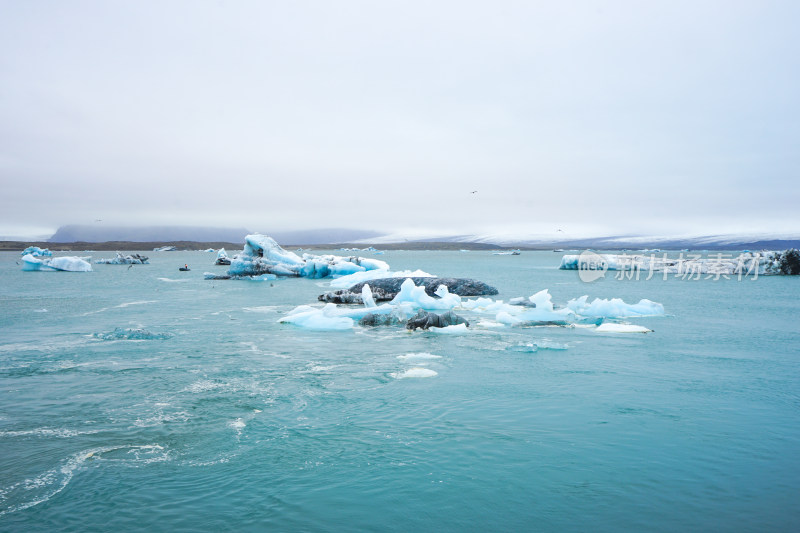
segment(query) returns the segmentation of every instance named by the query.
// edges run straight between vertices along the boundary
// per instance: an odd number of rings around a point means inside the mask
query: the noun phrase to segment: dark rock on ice
[[[364,326],[386,326],[399,325],[403,322],[397,317],[392,314],[384,314],[368,313],[359,320],[359,325]]]
[[[420,310],[416,315],[408,320],[406,324],[406,329],[414,330],[418,328],[426,330],[432,327],[441,328],[454,325],[464,324],[469,328],[469,322],[463,318],[450,311],[440,314]]]
[[[499,294],[497,289],[483,282],[468,278],[411,277],[411,278],[400,277],[369,280],[355,285],[347,289],[329,292],[318,297],[320,301],[336,303],[347,303],[362,304],[361,292],[364,285],[368,284],[372,290],[375,301],[387,301],[392,299],[399,293],[401,285],[406,279],[410,279],[418,286],[424,286],[427,294],[433,297],[437,296],[435,292],[439,285],[445,285],[450,293],[465,297],[473,296],[494,295]]]
[[[781,273],[785,275],[800,275],[800,252],[796,249],[792,248],[784,251],[780,254],[780,258],[779,260]]]
[[[342,289],[333,291],[318,296],[318,300],[331,303],[344,304],[364,304],[361,289],[357,293],[349,289]],[[376,302],[381,301],[388,301],[393,299],[396,293],[388,293],[382,289],[375,289],[370,285],[373,297]]]

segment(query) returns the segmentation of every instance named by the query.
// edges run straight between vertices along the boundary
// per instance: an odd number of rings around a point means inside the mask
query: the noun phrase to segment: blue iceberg
[[[258,234],[246,236],[244,249],[231,260],[228,276],[259,276],[265,274],[273,274],[279,276],[289,276],[315,278],[320,278],[349,275],[370,270],[389,270],[388,264],[380,260],[357,257],[343,257],[331,255],[321,255],[305,254],[301,257],[293,252],[286,251],[272,238]]]

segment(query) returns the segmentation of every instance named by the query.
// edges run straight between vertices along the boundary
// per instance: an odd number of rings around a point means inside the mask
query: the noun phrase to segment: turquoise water
[[[276,320],[299,304],[313,304],[328,285],[324,280],[285,279],[268,282],[202,280],[203,271],[225,271],[212,265],[215,254],[195,252],[152,253],[150,266],[95,265],[92,273],[21,272],[18,254],[0,253],[0,529],[8,531],[176,530],[435,531],[527,530],[558,531],[798,530],[800,526],[800,349],[800,278],[764,277],[752,280],[615,280],[581,283],[576,272],[557,271],[561,253],[525,252],[520,256],[494,256],[486,252],[388,252],[383,257],[395,270],[419,268],[438,275],[473,277],[497,286],[501,300],[549,289],[557,305],[584,294],[635,302],[644,297],[662,303],[668,316],[630,320],[655,330],[647,335],[601,334],[589,328],[484,328],[459,337],[384,328],[331,332],[306,331]],[[143,328],[160,339],[112,340],[115,328]],[[512,351],[506,348],[537,341],[568,344],[567,350]],[[424,364],[436,377],[397,379],[407,369]],[[397,356],[425,352],[441,357],[413,363]],[[187,262],[193,271],[177,272]]]

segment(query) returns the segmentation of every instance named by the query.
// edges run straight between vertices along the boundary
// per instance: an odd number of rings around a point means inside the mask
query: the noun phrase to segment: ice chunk
[[[780,261],[782,253],[775,251],[751,252],[747,251],[736,256],[720,253],[703,257],[699,254],[681,254],[677,257],[668,257],[666,253],[656,254],[657,250],[652,250],[650,255],[624,254],[600,254],[585,252],[579,255],[563,255],[559,268],[565,270],[600,270],[650,272],[664,272],[671,274],[690,276],[695,275],[750,275],[781,274]]]
[[[20,253],[22,256],[29,255],[36,257],[47,257],[52,256],[52,252],[48,248],[43,249],[36,246],[30,246]]]
[[[134,264],[148,264],[149,258],[145,256],[138,254],[124,255],[119,252],[116,252],[116,257],[109,259],[100,259],[95,261],[95,264],[129,265]]]
[[[215,262],[216,265],[231,265],[231,260],[228,255],[225,249],[221,248],[218,252]]]
[[[536,293],[529,298],[530,303],[536,307],[530,308],[522,308],[526,309],[514,317],[521,322],[553,322],[555,323],[567,321],[574,318],[575,313],[570,309],[566,308],[555,310],[552,302],[552,298],[547,289],[545,289]]]
[[[43,259],[37,258],[30,254],[23,256],[23,271],[37,271],[46,270],[80,272],[88,272],[92,271],[91,264],[82,258],[73,256],[55,257],[53,258],[47,257]]]
[[[290,323],[307,329],[331,331],[352,329],[354,325],[353,319],[349,317],[339,316],[336,315],[336,306],[333,304],[328,304],[321,309],[308,306],[300,306],[294,310],[287,316],[279,319],[279,323]]]
[[[639,316],[653,316],[664,315],[664,308],[662,304],[645,299],[640,300],[637,304],[627,304],[621,298],[603,299],[595,298],[591,303],[587,303],[588,297],[585,295],[579,298],[571,300],[567,303],[567,307],[579,315],[587,317],[621,318]]]
[[[391,302],[394,305],[404,302],[409,303],[419,308],[427,310],[451,310],[460,303],[460,297],[449,293],[445,287],[443,293],[445,298],[436,299],[428,295],[423,286],[416,286],[412,279],[406,279],[401,285],[400,291]]]
[[[362,299],[366,308],[375,308],[376,304],[372,294],[372,292],[368,284],[365,284],[362,288]]]
[[[631,324],[607,323],[603,323],[596,328],[597,332],[626,333],[647,333],[653,331],[642,326]]]

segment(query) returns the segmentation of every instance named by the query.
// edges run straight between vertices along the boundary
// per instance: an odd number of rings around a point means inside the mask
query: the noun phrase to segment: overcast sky
[[[545,235],[562,228],[572,234],[655,234],[739,232],[800,232],[800,31],[800,2],[738,1],[591,2],[297,1],[0,1],[0,235],[48,233],[63,224],[243,226],[253,230],[306,229],[330,226],[400,231],[496,232],[502,228]]]

